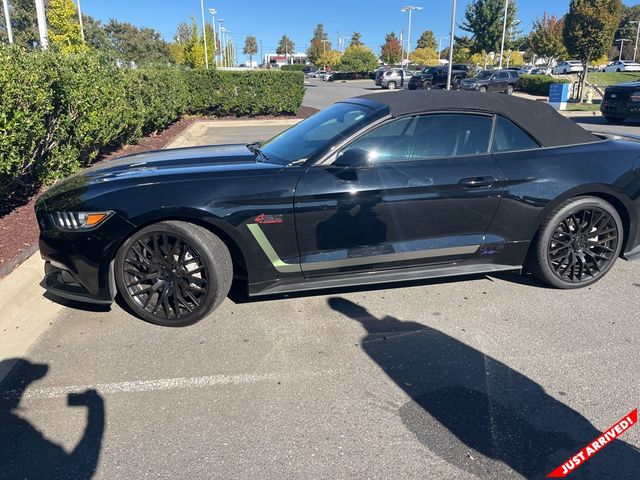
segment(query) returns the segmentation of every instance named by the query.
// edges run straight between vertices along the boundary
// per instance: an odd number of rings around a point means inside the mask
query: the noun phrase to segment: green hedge
[[[545,75],[521,75],[519,81],[521,90],[527,93],[534,95],[548,96],[549,92],[549,88],[551,84],[560,83],[570,83],[569,80],[562,78],[556,78]]]
[[[98,54],[64,55],[52,52],[28,52],[18,48],[0,47],[0,202],[18,185],[38,185],[66,176],[91,163],[102,153],[164,128],[185,114],[207,114],[224,116],[291,115],[298,113],[304,93],[304,78],[301,72],[192,70],[175,67],[151,67],[132,70],[120,68]]]

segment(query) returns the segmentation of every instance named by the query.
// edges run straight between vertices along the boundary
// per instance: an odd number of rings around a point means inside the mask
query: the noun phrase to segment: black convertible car
[[[149,322],[180,327],[197,321],[222,303],[234,278],[246,285],[249,295],[256,295],[498,271],[528,269],[553,287],[572,288],[587,286],[603,277],[621,255],[628,259],[639,257],[640,144],[633,139],[589,133],[544,104],[506,96],[442,91],[420,92],[367,95],[337,103],[264,143],[211,146],[160,151],[124,157],[84,171],[57,184],[41,197],[35,206],[41,230],[40,250],[46,262],[44,286],[59,296],[83,301],[109,303],[118,292],[132,311]]]

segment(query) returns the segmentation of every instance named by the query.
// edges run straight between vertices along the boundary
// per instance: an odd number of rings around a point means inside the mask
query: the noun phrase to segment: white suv
[[[579,73],[583,71],[583,67],[581,61],[570,60],[568,61],[559,62],[553,69],[553,74],[556,75],[564,74]]]

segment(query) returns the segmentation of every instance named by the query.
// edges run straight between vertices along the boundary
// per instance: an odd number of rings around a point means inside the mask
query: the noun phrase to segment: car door
[[[498,164],[488,152],[492,123],[491,116],[456,113],[404,117],[393,120],[364,134],[334,155],[335,162],[313,166],[302,176],[296,188],[294,209],[302,272],[308,277],[457,262],[476,256],[499,202],[503,176]]]
[[[506,71],[496,72],[496,80],[493,84],[493,91],[498,92],[505,92],[507,88],[509,80],[509,73]]]

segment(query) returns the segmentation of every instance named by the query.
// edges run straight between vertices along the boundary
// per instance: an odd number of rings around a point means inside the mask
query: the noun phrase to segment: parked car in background
[[[640,72],[640,63],[631,61],[626,61],[615,61],[611,63],[602,69],[603,72]]]
[[[310,78],[319,78],[326,73],[326,70],[318,70],[314,72],[310,72],[309,75]]]
[[[518,70],[519,74],[531,74],[535,67],[531,65],[522,65]]]
[[[428,90],[432,88],[442,88],[446,86],[448,74],[448,66],[433,66],[427,67],[421,72],[412,76],[409,81],[408,86],[409,90],[422,89]],[[469,65],[459,64],[452,64],[452,87],[459,90],[461,81],[469,76],[470,70]]]
[[[334,71],[326,71],[320,78],[324,81],[329,81],[331,78],[336,72]]]
[[[556,75],[577,73],[581,73],[584,70],[581,62],[576,60],[570,60],[568,61],[563,61],[558,63],[553,69],[552,73]]]
[[[551,67],[538,67],[533,69],[530,73],[530,74],[535,75],[551,75],[553,70]]]
[[[221,304],[235,279],[240,291],[252,296],[481,273],[530,269],[539,279],[556,288],[571,289],[589,286],[606,276],[620,255],[629,260],[640,257],[640,201],[638,194],[640,143],[629,138],[593,135],[546,104],[514,97],[433,91],[422,94],[406,91],[388,95],[372,94],[340,102],[303,121],[265,143],[215,145],[148,152],[98,164],[56,184],[40,197],[35,206],[40,233],[40,253],[45,262],[44,287],[55,295],[78,301],[111,304],[117,292],[132,312],[151,323],[167,326],[185,326],[197,322]]]
[[[636,119],[640,118],[640,82],[635,82],[623,83],[608,86],[605,90],[603,99],[601,103],[600,109],[606,120],[612,123],[617,124],[623,123],[627,119]]]
[[[504,93],[511,95],[515,91],[519,81],[519,76],[518,71],[503,69],[501,70],[482,70],[473,78],[463,80],[461,84],[461,89],[482,92],[495,92]]]
[[[392,69],[382,70],[376,75],[375,82],[376,86],[379,86],[385,89],[394,89],[405,86],[407,85],[412,75],[412,72],[399,68],[390,68]]]

